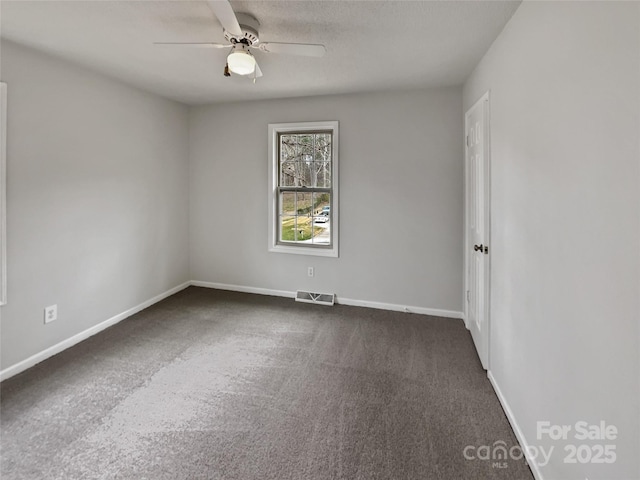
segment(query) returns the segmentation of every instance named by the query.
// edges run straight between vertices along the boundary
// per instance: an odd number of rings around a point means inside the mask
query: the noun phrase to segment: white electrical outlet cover
[[[51,322],[57,319],[57,305],[53,305],[51,306],[45,307],[44,312],[44,322],[47,323]]]

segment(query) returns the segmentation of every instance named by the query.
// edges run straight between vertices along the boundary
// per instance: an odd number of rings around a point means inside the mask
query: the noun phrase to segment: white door
[[[488,370],[489,364],[489,204],[488,198],[489,190],[489,130],[488,120],[489,96],[487,92],[465,115],[466,145],[466,237],[465,245],[467,327],[470,331],[483,367]]]

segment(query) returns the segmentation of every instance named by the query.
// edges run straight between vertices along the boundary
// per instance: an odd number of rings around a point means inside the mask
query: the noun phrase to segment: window
[[[277,252],[338,257],[338,122],[313,122],[269,125],[269,251]]]

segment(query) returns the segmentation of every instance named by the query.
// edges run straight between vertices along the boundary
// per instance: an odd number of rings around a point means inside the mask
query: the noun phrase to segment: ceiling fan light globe
[[[228,56],[227,60],[229,68],[232,72],[241,75],[246,75],[254,72],[256,63],[255,58],[250,54],[242,50],[235,50]]]

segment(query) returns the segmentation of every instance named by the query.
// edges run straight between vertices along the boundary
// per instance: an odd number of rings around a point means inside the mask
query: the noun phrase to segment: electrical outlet
[[[308,275],[309,277],[313,277],[314,275],[314,267],[308,267]]]
[[[53,305],[51,306],[45,307],[44,312],[44,322],[45,324],[53,321],[57,319],[57,305]]]

